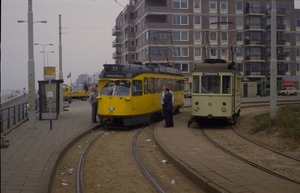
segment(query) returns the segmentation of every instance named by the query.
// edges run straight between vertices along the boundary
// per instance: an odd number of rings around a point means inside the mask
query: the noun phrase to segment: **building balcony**
[[[276,8],[276,15],[278,16],[282,15],[283,17],[286,13],[285,8]],[[266,9],[266,15],[270,15],[271,13],[271,9]]]
[[[263,7],[247,7],[246,10],[245,9],[247,15],[265,15],[265,8]]]
[[[246,55],[246,56],[245,60],[249,62],[250,61],[255,61],[264,62],[265,58],[265,55]]]
[[[122,53],[118,51],[117,51],[113,53],[112,56],[113,59],[117,59],[122,57]]]
[[[277,40],[277,46],[282,46],[286,44],[286,40]],[[266,44],[269,45],[271,44],[271,40],[266,40]]]
[[[151,6],[160,7],[167,7],[167,0],[145,0],[145,7]]]
[[[121,30],[121,26],[120,25],[116,25],[112,30],[112,34],[113,36],[120,35],[122,31]]]
[[[282,54],[277,54],[276,58],[277,62],[279,60],[286,60],[286,55]],[[266,59],[268,60],[266,61],[270,61],[271,59],[271,55],[267,55]]]
[[[247,38],[244,42],[245,45],[249,46],[253,45],[251,46],[265,46],[266,43],[265,40],[259,39],[253,39],[249,40]]]
[[[276,26],[276,30],[281,31],[285,31],[286,27],[284,24],[277,24]],[[266,26],[266,30],[271,30],[271,24],[267,25]]]
[[[246,76],[270,76],[270,71],[260,70],[262,71],[253,71],[247,70],[245,73]],[[285,75],[285,72],[282,70],[277,70],[277,75],[281,76]]]
[[[264,24],[246,24],[245,26],[246,30],[255,30],[253,31],[259,30],[263,30],[264,31],[266,27],[265,26]]]
[[[121,47],[122,45],[122,43],[120,39],[117,39],[112,42],[112,47]]]

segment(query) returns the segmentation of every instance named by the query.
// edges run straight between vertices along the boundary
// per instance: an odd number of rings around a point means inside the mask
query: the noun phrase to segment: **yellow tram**
[[[98,117],[102,120],[105,125],[110,125],[114,127],[125,127],[142,124],[149,124],[154,121],[154,120],[163,116],[162,111],[161,99],[162,87],[163,85],[167,85],[171,90],[174,96],[173,108],[173,112],[177,113],[184,104],[184,90],[183,88],[184,78],[181,71],[177,69],[169,67],[163,64],[155,63],[150,63],[144,64],[140,63],[138,64],[104,64],[104,70],[99,74],[98,89]]]
[[[192,121],[196,121],[199,122],[203,119],[223,119],[227,120],[229,124],[235,123],[240,113],[241,103],[241,83],[242,77],[240,73],[235,69],[234,63],[228,63],[224,60],[220,59],[206,59],[203,63],[196,65],[194,70],[192,72],[193,82],[193,86],[191,103],[192,111],[191,113]]]

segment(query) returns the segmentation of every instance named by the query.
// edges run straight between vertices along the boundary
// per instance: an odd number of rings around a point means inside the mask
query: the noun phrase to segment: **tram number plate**
[[[206,76],[217,76],[220,74],[217,72],[204,72],[203,75]]]

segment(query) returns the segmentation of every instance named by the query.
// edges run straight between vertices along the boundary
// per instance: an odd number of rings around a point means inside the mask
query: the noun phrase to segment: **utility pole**
[[[276,116],[277,102],[277,60],[276,51],[277,40],[276,36],[277,30],[276,16],[277,18],[276,7],[276,0],[272,0],[271,20],[271,51],[270,70],[270,118],[271,120],[275,120]]]
[[[62,63],[62,48],[61,33],[62,35],[61,30],[61,15],[59,15],[59,79],[62,80],[63,80]],[[60,112],[64,111],[63,110],[63,84],[61,83],[59,83],[59,87],[60,93],[59,100]]]
[[[28,0],[28,93],[29,113],[29,128],[31,129],[35,129],[36,127],[35,102],[35,72],[34,53],[33,26],[33,19],[32,4],[32,0]]]

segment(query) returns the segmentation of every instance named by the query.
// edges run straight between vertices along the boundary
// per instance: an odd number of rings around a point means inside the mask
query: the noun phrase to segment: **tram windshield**
[[[117,80],[115,81],[111,81],[106,84],[102,89],[100,92],[100,95],[117,96],[129,96],[130,94],[130,81],[126,80]]]
[[[201,92],[207,93],[220,94],[220,76],[217,76],[213,75],[211,76],[203,76],[201,77],[202,87]]]

